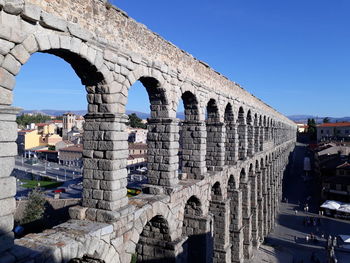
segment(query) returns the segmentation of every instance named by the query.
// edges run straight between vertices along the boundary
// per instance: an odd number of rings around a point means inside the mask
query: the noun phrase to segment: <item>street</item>
[[[21,157],[17,156],[15,160],[15,168],[23,171],[32,172],[46,176],[59,181],[65,181],[69,180],[74,179],[81,176],[81,169],[76,167],[69,167],[56,163],[50,162],[46,162],[38,159],[38,163],[33,165],[25,162],[30,159],[28,159]]]
[[[283,183],[283,196],[289,202],[282,202],[280,206],[280,212],[273,231],[266,240],[266,244],[286,253],[290,254],[293,258],[293,262],[312,262],[311,259],[312,254],[323,263],[327,261],[327,254],[325,248],[325,242],[328,235],[335,236],[342,234],[350,234],[350,221],[341,220],[329,217],[319,216],[319,202],[317,193],[318,189],[315,185],[315,180],[304,181],[303,177],[304,173],[303,167],[304,157],[308,155],[306,145],[297,143],[292,159],[291,168],[285,176]],[[341,252],[336,247],[335,254],[339,263],[346,263],[350,262],[350,252]],[[319,224],[312,224],[308,225],[304,224],[304,219],[311,218],[315,217],[315,222],[319,222]],[[306,235],[316,235],[317,241],[306,240]],[[303,208],[307,202],[310,212],[305,212]],[[287,262],[282,259],[275,262]],[[323,234],[325,238],[321,238]]]

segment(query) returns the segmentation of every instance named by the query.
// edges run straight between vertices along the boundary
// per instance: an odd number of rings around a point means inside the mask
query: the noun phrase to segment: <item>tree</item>
[[[29,223],[42,219],[44,214],[46,201],[43,194],[43,193],[39,191],[41,190],[35,189],[28,195],[28,200],[25,207],[24,214],[23,218],[21,220],[21,224],[25,224]]]
[[[329,117],[325,117],[324,119],[323,117],[323,123],[329,123],[330,122],[330,118]]]
[[[313,119],[308,119],[308,132],[311,139],[316,139],[317,135],[316,130],[316,124],[315,119],[311,118]]]
[[[33,115],[23,114],[19,116],[17,116],[16,121],[18,125],[22,128],[24,128],[28,125],[32,123],[43,123],[49,120],[51,120],[50,116],[46,115],[39,114]]]
[[[129,116],[129,125],[133,128],[140,128],[145,129],[147,128],[146,124],[142,123],[142,119],[141,119],[134,113],[131,114],[127,116]]]

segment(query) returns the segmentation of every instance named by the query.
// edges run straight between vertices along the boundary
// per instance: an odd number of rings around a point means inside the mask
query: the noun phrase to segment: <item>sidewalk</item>
[[[290,252],[286,251],[282,248],[276,248],[265,245],[261,245],[259,249],[254,251],[253,254],[254,254],[254,258],[250,260],[246,260],[245,263],[293,263],[293,257],[290,253]]]

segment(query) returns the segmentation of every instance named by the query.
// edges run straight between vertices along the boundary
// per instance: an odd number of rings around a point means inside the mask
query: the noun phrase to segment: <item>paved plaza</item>
[[[303,167],[303,157],[309,154],[305,145],[299,143],[295,149],[292,163],[289,171],[284,178],[284,196],[289,202],[282,202],[280,206],[280,213],[276,222],[277,223],[273,231],[267,238],[265,243],[259,250],[254,258],[251,262],[282,262],[280,263],[295,262],[313,262],[311,259],[312,254],[322,262],[327,262],[327,254],[325,250],[325,239],[328,235],[335,236],[342,234],[350,234],[350,222],[345,220],[341,220],[323,216],[319,216],[318,211],[319,203],[317,191],[314,179],[306,182],[302,179],[304,174]],[[339,263],[346,263],[350,262],[350,252],[340,251],[336,248],[335,253]],[[315,218],[315,222],[320,222],[316,226],[304,224],[305,218]],[[317,241],[306,241],[306,235],[316,235]],[[309,212],[304,212],[303,206],[306,202],[309,207]],[[323,234],[325,238],[321,238]]]

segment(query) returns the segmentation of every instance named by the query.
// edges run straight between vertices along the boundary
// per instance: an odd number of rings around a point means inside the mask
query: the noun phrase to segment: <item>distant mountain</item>
[[[23,114],[30,114],[28,113],[36,114],[40,114],[54,116],[60,116],[64,114],[65,113],[70,112],[74,113],[78,115],[84,115],[88,112],[85,110],[56,110],[48,109],[45,109],[41,110],[24,110],[20,113]]]
[[[24,110],[20,113],[22,114],[26,114],[33,113],[46,115],[53,116],[62,116],[64,113],[71,112],[78,115],[84,115],[88,112],[85,110],[58,110],[48,109],[44,109],[42,110]],[[139,118],[144,119],[150,118],[150,114],[148,113],[141,112],[132,110],[128,110],[127,109],[126,114],[130,115],[129,114],[135,113]],[[184,112],[181,112],[177,113],[177,118],[181,119],[185,119]]]
[[[291,116],[286,116],[290,119],[296,122],[305,123],[307,123],[307,120],[311,118],[315,119],[316,123],[322,123],[325,117],[322,117],[310,115],[289,115]],[[350,117],[337,117],[339,118],[333,117],[328,117],[331,123],[332,122],[350,122]]]

